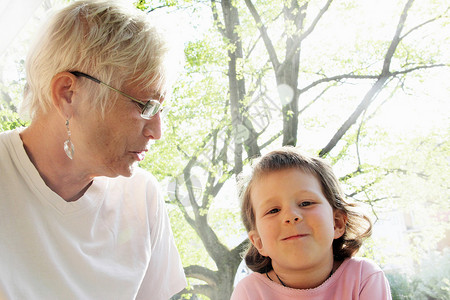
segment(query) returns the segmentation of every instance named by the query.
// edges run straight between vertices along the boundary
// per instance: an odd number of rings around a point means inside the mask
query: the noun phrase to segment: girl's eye
[[[309,206],[313,204],[313,202],[309,201],[304,201],[299,204],[300,207],[304,207]]]
[[[276,208],[272,209],[271,210],[266,213],[268,214],[273,214],[279,212],[280,210]]]

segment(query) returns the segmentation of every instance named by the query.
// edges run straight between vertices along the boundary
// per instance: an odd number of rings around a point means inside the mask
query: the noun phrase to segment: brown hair
[[[352,256],[358,251],[362,244],[363,240],[370,236],[372,231],[372,223],[368,217],[354,209],[358,205],[346,202],[344,194],[336,177],[331,167],[325,160],[305,155],[295,148],[286,146],[262,156],[254,165],[252,174],[246,178],[240,178],[241,217],[247,232],[256,229],[256,224],[254,212],[250,197],[252,188],[255,182],[264,175],[274,171],[295,168],[313,175],[319,180],[323,193],[333,209],[342,211],[347,218],[345,230],[344,234],[339,238],[333,241],[333,251],[334,259],[339,261]],[[251,243],[245,254],[245,260],[248,267],[255,272],[264,273],[272,269],[271,257],[262,256]]]

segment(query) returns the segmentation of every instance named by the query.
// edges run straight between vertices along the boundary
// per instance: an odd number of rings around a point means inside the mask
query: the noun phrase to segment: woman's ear
[[[51,81],[51,86],[50,84],[52,102],[54,106],[57,110],[65,119],[69,119],[73,113],[72,100],[73,102],[73,96],[77,80],[76,76],[68,72],[62,72],[55,74]]]
[[[333,213],[334,217],[334,239],[337,239],[341,237],[345,232],[346,231],[347,215],[341,210],[336,209]]]
[[[262,256],[267,256],[265,253],[263,245],[261,238],[259,234],[256,230],[251,230],[248,234],[249,239],[250,241]]]

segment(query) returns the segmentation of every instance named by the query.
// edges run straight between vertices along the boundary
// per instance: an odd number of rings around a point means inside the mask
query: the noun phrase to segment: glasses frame
[[[118,93],[139,105],[139,108],[141,108],[141,117],[144,119],[149,120],[157,114],[165,109],[159,101],[152,99],[146,102],[144,102],[133,97],[109,85],[94,77],[82,72],[76,71],[72,71],[68,72],[78,77],[84,77],[96,83],[104,86]],[[155,112],[150,115],[145,114],[144,112],[148,109],[150,105],[152,105],[156,106]]]

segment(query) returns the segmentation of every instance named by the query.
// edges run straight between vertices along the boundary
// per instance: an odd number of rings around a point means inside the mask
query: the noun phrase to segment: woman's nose
[[[161,120],[160,113],[158,113],[149,120],[146,120],[146,123],[143,130],[143,135],[149,139],[156,140],[160,139],[162,135]]]

